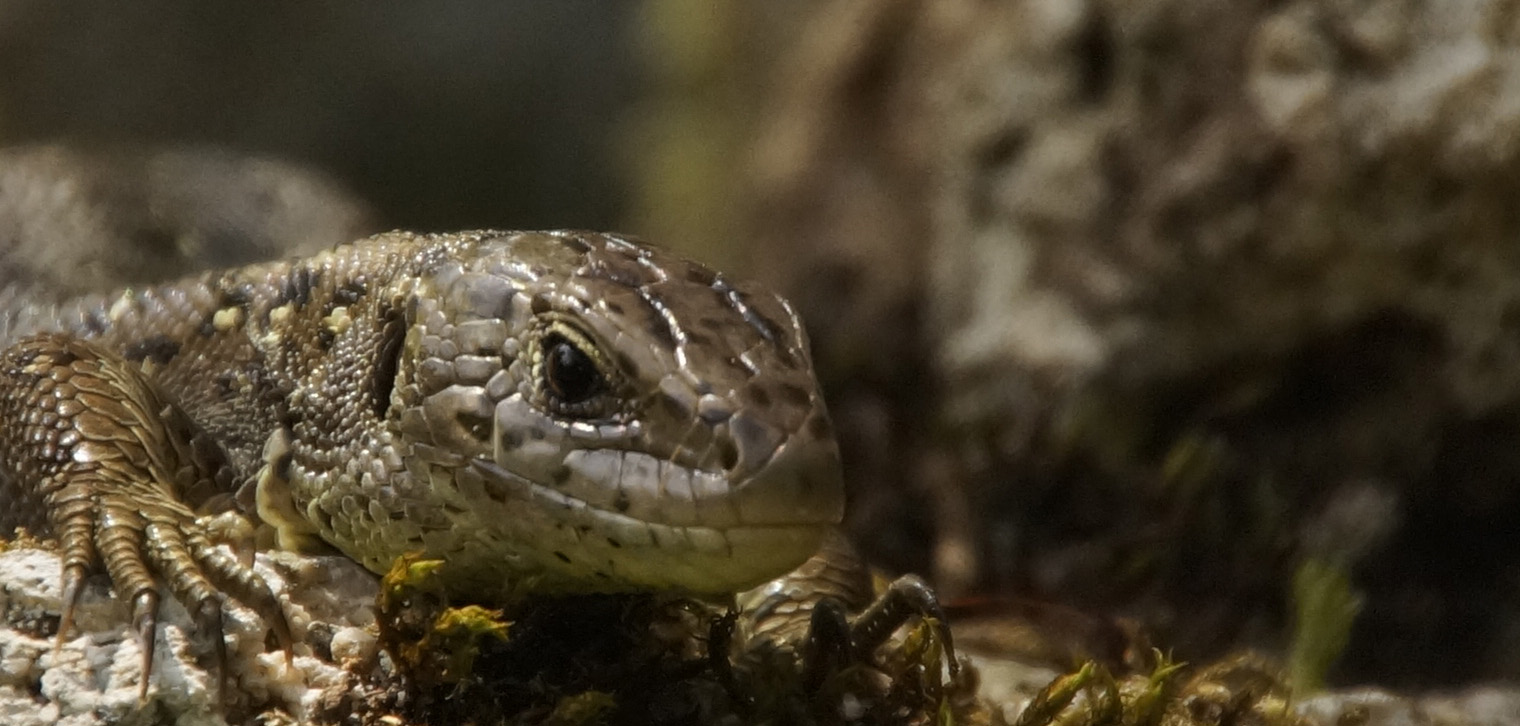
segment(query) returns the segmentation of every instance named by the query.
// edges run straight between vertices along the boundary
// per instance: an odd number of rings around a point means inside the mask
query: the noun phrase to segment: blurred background
[[[1085,622],[1134,624],[1183,659],[1213,658],[1244,647],[1316,662],[1332,683],[1420,688],[1520,678],[1520,80],[1520,1],[1217,2],[1209,0],[707,0],[250,3],[0,1],[0,264],[55,292],[316,248],[382,229],[602,227],[637,234],[779,287],[803,309],[846,459],[852,535],[883,569],[926,573],[969,620],[1054,604]]]

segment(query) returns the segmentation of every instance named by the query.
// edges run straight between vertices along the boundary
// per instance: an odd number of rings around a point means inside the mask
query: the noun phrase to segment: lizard
[[[575,231],[477,232],[445,234],[386,233],[303,258],[208,272],[174,282],[0,308],[0,532],[23,528],[57,538],[63,559],[62,639],[86,574],[103,565],[120,597],[131,603],[147,688],[161,582],[210,630],[220,632],[222,599],[229,595],[260,614],[289,654],[293,638],[278,600],[259,576],[215,544],[214,512],[239,512],[267,524],[281,548],[306,551],[334,548],[379,574],[406,553],[445,560],[448,589],[477,597],[514,586],[550,593],[665,591],[746,595],[755,633],[806,633],[820,617],[842,622],[837,608],[813,605],[836,599],[867,613],[847,628],[869,650],[910,612],[939,613],[931,591],[914,577],[902,579],[874,604],[867,572],[837,532],[845,508],[839,454],[797,312],[780,296],[631,237]]]

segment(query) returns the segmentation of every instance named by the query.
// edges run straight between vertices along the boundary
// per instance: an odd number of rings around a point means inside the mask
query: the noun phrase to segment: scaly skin
[[[782,648],[803,660],[804,677],[815,686],[829,669],[866,658],[909,616],[929,615],[957,673],[949,635],[931,591],[913,576],[897,580],[874,603],[869,573],[836,530],[844,505],[837,450],[797,316],[782,298],[642,243],[602,234],[477,232],[445,235],[385,234],[300,260],[204,274],[172,283],[55,303],[9,295],[0,310],[0,530],[22,527],[60,540],[64,563],[63,639],[86,574],[102,564],[135,612],[146,692],[161,582],[212,632],[221,632],[222,592],[258,611],[290,653],[293,638],[278,600],[258,576],[213,544],[211,515],[231,509],[258,516],[288,549],[337,548],[378,574],[404,553],[443,560],[441,582],[462,597],[486,601],[503,594],[668,590],[699,594],[738,593],[745,649]],[[864,608],[852,623],[843,612]]]
[[[255,266],[41,309],[13,311],[1,342],[56,329],[144,366],[149,385],[222,448],[231,466],[213,490],[256,485],[259,511],[279,527],[286,546],[319,537],[377,572],[407,551],[446,559],[467,588],[533,575],[541,589],[605,591],[660,588],[729,593],[782,574],[804,561],[843,512],[836,450],[795,313],[776,295],[731,283],[705,268],[651,247],[603,235],[478,233],[440,236],[384,235],[298,262]],[[586,401],[560,401],[546,380],[545,341],[580,347],[601,380]],[[35,492],[32,461],[6,453],[9,480]],[[21,507],[5,514],[39,524],[38,507]]]
[[[378,573],[405,552],[446,560],[450,586],[475,597],[516,584],[551,592],[657,590],[730,594],[783,575],[811,556],[842,517],[843,498],[837,451],[797,316],[782,298],[640,242],[602,234],[478,232],[442,235],[385,234],[298,261],[258,265],[58,304],[24,304],[0,313],[0,503],[0,531],[24,526],[62,541],[69,598],[88,569],[103,563],[150,638],[159,579],[208,620],[219,617],[219,590],[250,604],[282,631],[283,617],[264,583],[212,547],[199,512],[226,508],[234,500],[277,529],[282,546],[302,549],[324,541]]]

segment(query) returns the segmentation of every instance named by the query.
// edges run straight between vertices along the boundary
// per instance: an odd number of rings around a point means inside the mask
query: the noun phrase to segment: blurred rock
[[[168,280],[194,272],[310,253],[378,231],[369,205],[322,173],[276,159],[245,156],[207,147],[83,149],[52,145],[0,148],[0,277],[32,282],[29,293],[62,297],[134,283]]]
[[[1467,726],[1507,726],[1520,722],[1520,694],[1513,687],[1495,686],[1481,686],[1450,694],[1430,694],[1417,697],[1404,696],[1377,689],[1362,689],[1318,695],[1306,700],[1297,706],[1296,711],[1316,723],[1329,724],[1356,724],[1360,726],[1436,726],[1461,724]]]
[[[929,158],[934,131],[925,86],[935,67],[918,63],[934,53],[932,28],[920,27],[921,3],[899,0],[877,2],[837,2],[815,7],[765,87],[770,91],[739,181],[745,213],[736,238],[743,268],[782,290],[803,311],[843,454],[850,503],[847,512],[850,533],[878,562],[898,571],[929,572],[936,555],[952,567],[962,564],[965,541],[951,541],[951,533],[975,533],[943,523],[963,511],[964,490],[946,485],[944,460],[931,445],[939,396],[931,374],[925,314],[927,252],[931,243]],[[937,554],[928,548],[937,529],[942,538]]]
[[[1342,531],[1345,508],[1388,519],[1361,524],[1344,550],[1367,604],[1335,680],[1429,685],[1520,674],[1520,454],[1520,220],[1514,200],[1520,197],[1520,5],[1510,1],[1273,3],[897,0],[828,3],[806,27],[752,160],[754,257],[804,308],[838,420],[853,478],[855,531],[896,566],[927,566],[923,537],[975,542],[968,581],[983,591],[1009,591],[1139,616],[1187,658],[1242,644],[1282,645],[1289,577],[1299,560]],[[1356,507],[1365,486],[1375,486],[1377,506]]]

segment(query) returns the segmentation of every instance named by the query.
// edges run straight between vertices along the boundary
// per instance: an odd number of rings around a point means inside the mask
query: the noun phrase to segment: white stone
[[[278,711],[302,722],[324,688],[341,687],[348,676],[339,664],[318,659],[307,644],[296,645],[294,662],[288,666],[283,651],[265,652],[267,628],[257,614],[233,602],[225,610],[229,694],[218,700],[214,645],[207,635],[195,632],[190,614],[164,591],[148,698],[138,701],[141,649],[129,625],[131,609],[111,595],[106,578],[93,578],[84,589],[73,624],[57,653],[50,633],[62,610],[59,558],[50,551],[15,547],[0,553],[0,610],[6,617],[0,632],[0,723],[17,726],[173,723],[177,726],[215,726],[223,723],[223,702],[257,712]],[[374,662],[375,636],[364,630],[374,623],[375,577],[353,562],[342,557],[309,557],[285,553],[260,553],[254,567],[282,599],[298,641],[315,622],[333,628],[335,659],[341,662]]]

